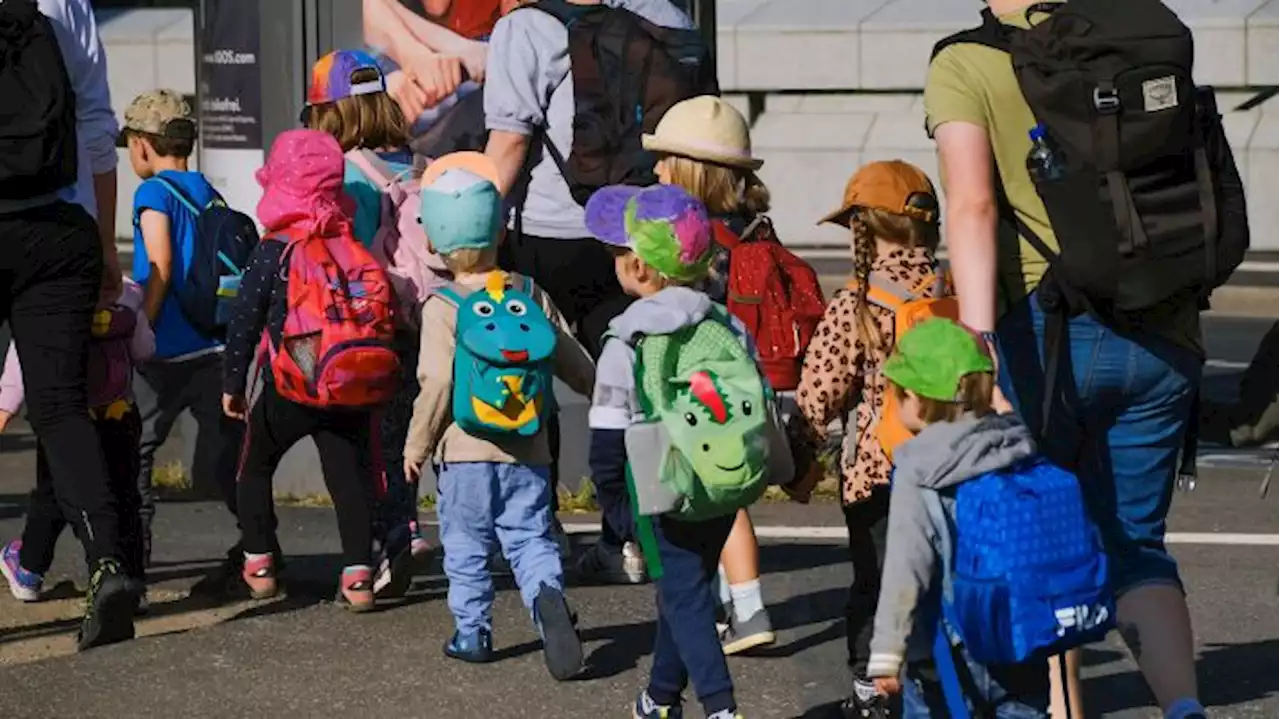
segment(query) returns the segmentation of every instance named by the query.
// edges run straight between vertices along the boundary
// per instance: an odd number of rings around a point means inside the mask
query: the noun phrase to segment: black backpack
[[[1040,3],[1027,8],[1027,16],[1044,12],[1050,16],[1028,30],[1010,28],[985,9],[982,26],[944,39],[934,48],[934,56],[955,43],[975,43],[1009,52],[1021,91],[1066,171],[1060,179],[1036,182],[1060,248],[1055,254],[1022,222],[1017,229],[1051,264],[1040,295],[1059,293],[1045,305],[1064,301],[1071,312],[1089,311],[1117,327],[1139,327],[1155,316],[1203,299],[1240,264],[1250,243],[1243,188],[1211,91],[1193,86],[1193,43],[1191,31],[1159,0],[1072,0],[1064,3]],[[1002,216],[1017,221],[1006,202]]]
[[[641,134],[653,132],[659,120],[671,106],[690,97],[719,93],[715,67],[708,49],[697,31],[660,27],[624,9],[598,5],[576,5],[560,0],[543,0],[527,6],[551,14],[566,26],[575,104],[572,149],[567,159],[542,132],[545,149],[557,163],[575,200],[583,206],[594,191],[610,184],[647,185],[656,183],[654,155],[642,148]]]
[[[0,201],[25,200],[53,193],[76,182],[78,167],[75,96],[51,23],[31,0],[4,0],[0,5],[0,101]]]
[[[192,258],[177,298],[183,314],[194,328],[207,339],[223,341],[243,274],[253,251],[260,239],[254,222],[246,215],[228,207],[223,199],[218,195],[203,208],[196,205],[177,185],[161,175],[155,177],[195,218],[195,235]]]

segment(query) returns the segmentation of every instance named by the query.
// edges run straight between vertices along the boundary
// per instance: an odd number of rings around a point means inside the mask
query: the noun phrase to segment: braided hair
[[[850,214],[848,223],[853,236],[853,267],[855,283],[855,310],[856,330],[866,346],[877,352],[885,349],[878,322],[872,311],[868,298],[872,269],[878,254],[877,238],[908,249],[922,246],[935,251],[939,243],[938,224],[873,208],[857,208]]]

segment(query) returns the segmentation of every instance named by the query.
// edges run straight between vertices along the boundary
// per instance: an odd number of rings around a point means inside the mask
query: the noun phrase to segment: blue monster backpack
[[[533,282],[527,278],[495,271],[489,275],[483,289],[474,291],[453,282],[434,293],[457,308],[456,340],[452,410],[454,420],[465,433],[484,437],[534,436],[542,430],[545,419],[554,406],[552,366],[557,340],[556,330],[532,295]]]
[[[195,236],[192,259],[177,298],[184,317],[206,339],[223,340],[250,256],[260,240],[255,223],[247,215],[230,208],[218,194],[205,207],[199,207],[173,182],[161,175],[154,178],[187,209],[195,219]]]
[[[1114,625],[1115,605],[1108,578],[1108,563],[1097,528],[1088,516],[1078,480],[1074,475],[1038,458],[972,479],[942,493],[926,492],[926,500],[936,525],[952,527],[952,551],[944,552],[943,619],[949,638],[962,642],[969,654],[980,664],[1010,664],[1045,658],[1102,639]],[[949,521],[941,503],[944,494],[954,497],[954,523]]]

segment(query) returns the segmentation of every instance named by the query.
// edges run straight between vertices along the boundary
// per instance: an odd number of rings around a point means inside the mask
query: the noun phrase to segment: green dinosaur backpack
[[[646,336],[636,346],[635,378],[639,402],[644,418],[627,431],[627,446],[634,488],[642,498],[636,510],[642,514],[665,514],[681,520],[697,521],[730,514],[755,502],[763,493],[770,478],[772,436],[776,421],[772,393],[742,339],[729,327],[729,315],[718,306],[709,318],[671,334]]]

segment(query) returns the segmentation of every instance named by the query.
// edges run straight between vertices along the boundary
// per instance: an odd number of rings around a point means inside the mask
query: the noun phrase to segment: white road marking
[[[1176,532],[1166,535],[1166,543],[1171,544],[1248,546],[1280,546],[1280,534],[1215,533],[1184,533]],[[815,540],[843,540],[847,538],[847,529],[839,526],[755,526],[757,537],[770,539]],[[599,524],[589,523],[565,523],[563,528],[567,534],[587,534],[599,532]]]

